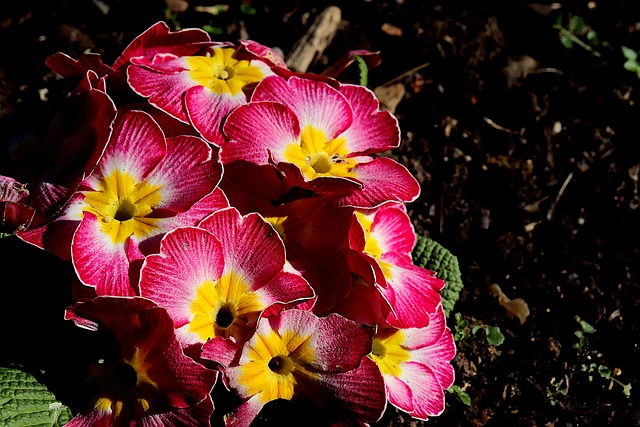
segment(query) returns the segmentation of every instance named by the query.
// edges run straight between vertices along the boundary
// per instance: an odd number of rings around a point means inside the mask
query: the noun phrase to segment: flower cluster
[[[18,149],[14,150],[16,169],[14,175],[0,177],[1,224],[24,241],[71,262],[78,277],[72,285],[74,302],[64,316],[82,328],[108,333],[115,349],[91,368],[96,393],[68,425],[208,425],[218,404],[211,394],[218,380],[235,403],[223,414],[228,425],[249,426],[266,405],[285,400],[304,406],[324,424],[366,425],[381,418],[388,402],[419,420],[438,415],[444,410],[444,391],[453,384],[454,341],[446,324],[439,293],[446,284],[433,272],[413,264],[411,254],[416,238],[405,204],[419,197],[420,185],[404,166],[381,154],[400,145],[400,133],[396,117],[380,108],[374,93],[361,85],[341,83],[337,78],[290,71],[274,50],[253,41],[217,43],[199,29],[172,31],[161,21],[136,38],[111,66],[104,63],[99,55],[88,53],[76,60],[60,52],[47,59],[47,65],[59,75],[80,80],[61,116],[39,147],[44,160],[25,168]]]

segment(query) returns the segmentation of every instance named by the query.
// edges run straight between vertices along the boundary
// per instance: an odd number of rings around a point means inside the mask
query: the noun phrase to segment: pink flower
[[[283,242],[270,224],[254,213],[242,217],[234,207],[217,211],[202,221],[198,228],[186,227],[176,229],[166,235],[162,241],[160,253],[147,256],[141,271],[140,290],[141,296],[151,299],[166,308],[174,323],[179,338],[184,347],[196,345],[198,350],[204,342],[214,337],[232,338],[241,343],[254,327],[259,315],[273,305],[284,306],[313,297],[313,290],[301,276],[285,270],[285,252]]]
[[[443,412],[445,404],[444,392],[454,383],[454,369],[450,363],[456,352],[453,336],[447,327],[444,313],[440,305],[437,310],[431,317],[429,327],[398,329],[391,327],[381,327],[374,338],[373,347],[370,357],[376,362],[382,372],[390,403],[417,419],[424,420],[431,416],[437,416]]]
[[[267,403],[279,400],[298,400],[315,405],[318,412],[305,414],[317,420],[322,419],[328,425],[337,421],[335,417],[349,417],[352,423],[356,420],[359,425],[379,419],[386,406],[386,397],[380,372],[365,355],[371,350],[371,341],[374,331],[372,327],[358,324],[336,314],[321,318],[307,311],[292,309],[282,311],[279,315],[260,319],[255,333],[244,345],[231,363],[224,363],[226,349],[217,339],[204,344],[202,357],[217,361],[223,361],[224,371],[230,385],[244,401],[227,419],[227,425],[248,426]]]
[[[386,319],[390,325],[400,328],[417,328],[427,326],[431,315],[441,302],[440,290],[444,287],[444,282],[436,277],[434,272],[413,264],[411,253],[416,239],[414,230],[404,204],[389,204],[367,211],[357,211],[349,236],[349,245],[369,262],[374,272],[378,290],[389,304],[391,309]]]
[[[255,88],[250,103],[236,108],[225,121],[223,131],[228,141],[223,144],[220,156],[224,165],[240,164],[247,168],[271,166],[280,171],[280,179],[286,179],[293,185],[324,195],[337,197],[340,205],[369,208],[391,201],[411,202],[418,196],[420,189],[416,180],[404,167],[391,159],[383,157],[374,158],[369,156],[399,146],[400,139],[397,121],[389,112],[379,110],[379,104],[372,92],[361,86],[345,84],[333,86],[318,79],[307,79],[293,76],[288,79],[275,75],[264,79]]]
[[[213,43],[197,53],[178,55],[157,55],[150,62],[146,57],[138,58],[131,58],[131,65],[128,69],[128,83],[135,92],[148,99],[149,103],[164,111],[182,122],[191,124],[207,141],[220,146],[222,139],[220,127],[223,120],[234,108],[247,102],[247,92],[258,82],[272,73],[273,62],[251,53],[255,51],[265,55],[272,50],[263,46],[259,50],[257,42],[251,44],[236,46],[229,43]]]
[[[171,321],[165,310],[142,298],[99,297],[89,302],[78,303],[66,310],[65,318],[74,321],[78,326],[94,331],[103,330],[111,334],[117,347],[110,355],[92,365],[92,379],[95,383],[97,394],[91,397],[90,408],[77,414],[66,426],[83,427],[117,425],[155,426],[160,425],[202,426],[208,425],[213,409],[210,393],[217,378],[217,372],[206,368],[185,355],[176,339]]]
[[[212,194],[222,174],[216,153],[204,140],[190,136],[175,137],[166,139],[155,121],[145,113],[131,110],[118,117],[111,139],[94,172],[82,182],[72,200],[59,216],[40,231],[37,237],[46,250],[51,244],[53,252],[63,254],[71,248],[71,255],[78,277],[84,284],[95,287],[98,295],[113,295],[132,296],[137,294],[137,272],[131,267],[146,254],[154,252],[162,235],[180,225],[193,225],[216,208],[216,203],[225,202]],[[208,209],[196,203],[205,201]]]

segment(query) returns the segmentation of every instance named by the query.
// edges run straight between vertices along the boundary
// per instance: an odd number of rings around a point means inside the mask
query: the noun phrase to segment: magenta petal
[[[240,92],[237,96],[233,97],[223,94],[216,93],[203,86],[194,86],[187,91],[185,95],[185,107],[188,113],[189,118],[195,129],[208,141],[215,145],[219,146],[223,143],[224,139],[222,132],[222,122],[233,109],[248,102],[244,92]]]
[[[164,182],[163,191],[163,207],[179,212],[183,212],[191,208],[193,204],[212,192],[219,182],[222,176],[222,166],[218,161],[218,149],[213,149],[201,138],[190,136],[179,136],[167,139],[167,150],[165,158],[153,171],[150,177],[156,182]]]
[[[210,42],[209,34],[200,29],[194,28],[180,30],[172,32],[167,24],[161,21],[156,23],[146,30],[132,41],[114,63],[112,68],[119,69],[126,65],[132,57],[142,56],[146,58],[153,58],[156,54],[165,53],[173,53],[177,51],[183,54],[193,53],[199,49],[198,43]],[[191,46],[190,52],[184,51]]]
[[[301,276],[297,274],[285,272],[280,272],[269,282],[255,292],[266,305],[270,306],[274,304],[283,305],[297,304],[303,300],[310,299],[316,295],[307,281]]]
[[[387,399],[383,378],[377,365],[369,357],[364,357],[361,364],[356,368],[341,374],[327,376],[324,378],[326,383],[330,385],[336,396],[346,407],[346,409],[353,413],[363,421],[372,422],[379,420],[382,416],[386,407]]]
[[[406,211],[406,205],[399,203],[388,203],[377,209],[373,214],[373,222],[371,228],[371,233],[380,247],[383,253],[392,252],[406,256],[407,261],[411,261],[411,253],[415,245],[416,237],[414,229],[411,220]]]
[[[414,410],[413,397],[412,389],[404,382],[400,378],[390,375],[384,375],[384,380],[388,396],[388,402],[405,412],[409,413]]]
[[[187,73],[187,67],[183,59],[177,58],[170,61],[157,65],[153,69],[144,65],[131,64],[127,69],[128,83],[137,94],[148,99],[151,104],[164,111],[177,119],[186,123],[189,122],[184,105],[184,95],[189,88],[196,86],[196,82],[190,80]]]
[[[86,212],[73,238],[72,245],[72,260],[78,276],[83,283],[90,286],[95,286],[98,295],[133,296],[137,294],[137,285],[130,283],[129,272],[130,263],[126,255],[126,250],[123,244],[118,245],[113,243],[101,230],[99,221],[93,213]]]
[[[182,227],[174,230],[166,234],[162,240],[160,253],[147,256],[141,269],[140,288],[140,295],[154,301],[165,308],[173,320],[176,328],[180,328],[191,320],[190,307],[196,296],[196,289],[207,280],[216,280],[220,278],[224,269],[224,260],[220,242],[210,233],[204,230],[192,227]]]
[[[115,168],[121,169],[125,168],[130,175],[139,180],[146,178],[150,171],[154,169],[167,152],[165,137],[160,128],[149,114],[139,111],[129,111],[117,117],[114,132],[99,165],[102,174],[108,173]],[[93,182],[102,176],[95,174],[87,179],[95,190],[98,186]]]
[[[400,129],[396,118],[388,111],[380,109],[379,102],[372,91],[362,86],[345,84],[341,86],[340,91],[347,99],[352,107],[354,116],[353,122],[343,135],[347,140],[347,145],[352,153],[367,154],[385,151],[398,147],[400,143]]]
[[[368,163],[358,164],[354,169],[356,179],[362,183],[363,187],[362,191],[356,191],[340,200],[339,203],[344,206],[367,208],[377,207],[388,201],[404,202],[406,203],[414,201],[420,195],[420,187],[418,182],[404,166],[389,158],[380,157]]]
[[[273,157],[276,163],[283,160],[283,153],[290,143],[299,141],[300,131],[300,125],[294,113],[285,105],[273,102],[253,102],[236,108],[229,116],[223,125],[223,131],[229,141],[222,145],[221,156],[223,164],[238,160],[243,160],[259,165],[269,164]],[[258,122],[261,126],[255,126]]]
[[[229,208],[217,211],[202,221],[199,226],[211,232],[221,242],[225,256],[225,271],[234,271],[239,273],[256,289],[274,278],[277,273],[281,271],[285,262],[285,254],[284,245],[280,237],[270,224],[265,221],[260,215],[253,213],[242,217],[236,208]]]
[[[444,282],[436,277],[434,272],[415,265],[392,253],[388,253],[382,256],[381,261],[387,262],[391,276],[386,275],[387,288],[381,288],[381,293],[390,301],[393,311],[387,319],[390,325],[399,328],[418,328],[427,326],[429,322],[429,316],[434,313],[441,303],[441,297],[439,292],[444,286]]]
[[[425,420],[430,416],[435,416],[439,415],[444,411],[445,401],[444,390],[433,371],[428,366],[414,362],[402,363],[402,372],[400,378],[403,381],[411,388],[413,395],[413,411],[409,411],[413,417],[418,419]],[[390,393],[390,400],[393,405],[392,396]]]
[[[260,82],[252,95],[251,102],[268,101],[274,101],[287,106],[293,111],[300,124],[300,130],[310,125],[323,131],[329,141],[341,135],[351,125],[353,118],[352,108],[342,94],[326,83],[316,80],[291,77],[287,80],[279,76],[269,76]]]
[[[364,354],[368,354],[371,350],[372,341],[375,334],[375,328],[369,325],[357,323],[338,314],[332,314],[321,319],[321,326],[317,330],[314,338],[316,359],[313,363],[313,366],[324,371],[344,371],[353,369],[359,365]]]

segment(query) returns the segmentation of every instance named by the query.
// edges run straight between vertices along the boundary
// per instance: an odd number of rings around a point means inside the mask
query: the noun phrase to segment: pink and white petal
[[[191,88],[199,84],[189,77],[189,66],[184,58],[176,58],[159,64],[147,65],[132,64],[127,69],[128,83],[137,94],[148,99],[151,104],[164,111],[179,120],[188,123],[188,119],[184,104],[184,94]]]
[[[172,52],[176,50],[180,51],[182,55],[188,55],[184,51],[185,47],[200,43],[208,42],[211,40],[209,34],[201,29],[193,28],[180,30],[172,32],[169,27],[165,22],[161,21],[153,25],[138,36],[128,45],[114,63],[113,68],[118,69],[126,66],[130,58],[141,56],[147,58],[153,58],[156,54]],[[195,48],[191,48],[195,52]]]
[[[226,426],[241,427],[249,427],[261,410],[265,404],[262,400],[260,394],[256,394],[243,403],[229,415],[226,421]]]
[[[282,57],[273,49],[251,40],[239,40],[240,47],[239,52],[243,54],[245,50],[252,58],[256,56],[263,59],[267,60],[271,66],[275,66],[279,67],[286,68],[286,63]]]
[[[450,362],[456,356],[456,348],[452,333],[446,326],[446,319],[442,307],[439,307],[435,314],[431,316],[429,327],[417,329],[409,328],[404,330],[405,339],[402,345],[411,350],[413,360],[429,366],[437,376],[442,388],[447,389],[453,384],[455,375],[454,370]]]
[[[444,282],[436,277],[434,272],[405,261],[403,257],[388,252],[381,257],[380,261],[386,262],[386,274],[387,288],[381,288],[381,292],[391,304],[393,311],[387,319],[389,324],[397,328],[420,328],[428,325],[430,317],[441,304],[441,296],[439,292],[444,286]]]
[[[346,84],[341,86],[340,91],[348,100],[353,110],[353,122],[343,135],[346,139],[348,148],[351,153],[368,154],[385,151],[398,147],[400,143],[400,129],[396,118],[388,111],[380,109],[379,101],[371,90],[363,86]]]
[[[405,412],[409,413],[414,410],[413,393],[410,387],[403,381],[399,378],[389,374],[384,374],[383,376],[388,396],[388,402]]]
[[[217,93],[203,86],[196,86],[189,89],[185,95],[185,107],[190,120],[196,130],[208,141],[219,147],[224,141],[224,137],[222,133],[222,123],[227,116],[234,108],[247,103],[247,98],[244,92],[240,92],[234,96],[228,95],[224,93]]]
[[[340,199],[338,203],[343,206],[366,208],[375,208],[389,201],[409,203],[415,200],[420,195],[420,186],[418,182],[404,166],[389,158],[380,157],[370,162],[357,164],[353,170],[358,181],[362,183],[363,187],[361,191],[356,191]]]
[[[295,304],[311,298],[316,295],[309,284],[301,275],[287,272],[280,272],[274,278],[259,289],[255,293],[266,307],[278,305],[276,310],[263,313],[265,316],[274,314],[285,306]]]
[[[238,357],[244,343],[237,344],[234,340],[217,336],[210,339],[202,345],[201,357],[204,359],[210,360],[220,365],[224,372],[234,361]]]
[[[228,198],[222,190],[217,186],[213,191],[194,203],[191,208],[184,212],[178,213],[175,217],[166,219],[171,222],[166,226],[170,229],[176,228],[180,226],[184,226],[197,225],[206,217],[212,213],[230,206]]]
[[[444,390],[437,378],[436,374],[427,366],[420,363],[410,361],[402,364],[399,378],[411,388],[413,395],[413,409],[410,413],[415,419],[426,420],[428,417],[440,415],[444,410],[445,404],[445,399]]]
[[[281,103],[292,109],[300,124],[300,129],[304,129],[308,126],[312,126],[317,129],[323,131],[328,141],[333,140],[344,132],[352,125],[353,117],[353,111],[347,100],[338,90],[323,82],[311,79],[307,79],[294,76],[286,80],[279,76],[269,76],[260,82],[252,95],[251,102],[268,101],[273,101]]]
[[[250,213],[242,217],[237,209],[232,207],[215,212],[200,223],[200,227],[211,232],[221,242],[225,256],[225,271],[239,273],[254,290],[264,285],[275,277],[282,268],[285,262],[285,251],[284,244],[272,225],[267,222],[257,213]]]
[[[212,234],[202,229],[191,227],[181,227],[166,234],[162,240],[160,254],[154,254],[147,256],[142,266],[140,282],[140,295],[153,301],[165,308],[172,319],[176,328],[180,328],[190,322],[192,316],[191,311],[191,306],[196,298],[198,287],[208,280],[215,281],[221,277],[224,269],[224,260],[221,244]]]
[[[79,278],[84,284],[95,287],[98,295],[125,296],[135,296],[137,291],[131,283],[129,276],[130,263],[127,258],[125,244],[114,244],[110,236],[103,233],[100,222],[94,214],[86,212],[84,217],[74,235],[71,246],[72,259],[75,270]]]
[[[291,143],[299,143],[300,133],[300,125],[293,111],[283,104],[272,102],[253,102],[238,107],[228,116],[223,126],[223,131],[228,141],[223,144],[220,155],[223,164],[238,160],[243,160],[259,165],[269,164],[273,158],[277,162],[284,160],[284,153]]]
[[[162,186],[162,202],[158,207],[169,209],[180,212],[188,210],[194,203],[213,191],[222,177],[222,166],[218,160],[218,150],[213,148],[200,138],[189,136],[180,136],[167,139],[167,148],[166,155],[162,162],[147,176],[145,181],[153,185]]]
[[[83,184],[88,186],[95,190],[99,189],[98,183],[102,177],[116,170],[125,171],[137,181],[141,181],[145,179],[151,170],[153,170],[166,154],[166,143],[165,138],[158,124],[153,120],[149,114],[139,111],[128,111],[116,118],[116,122],[111,139],[100,161],[99,168],[101,173],[95,173],[87,178]]]
[[[406,255],[408,261],[411,261],[411,253],[415,244],[416,238],[415,231],[410,218],[406,211],[405,205],[401,203],[387,203],[378,208],[373,214],[373,222],[371,228],[371,234],[375,239],[383,253],[392,252],[399,254]]]
[[[315,351],[315,359],[311,365],[323,371],[334,372],[344,372],[356,368],[361,362],[364,356],[371,351],[372,341],[375,334],[375,326],[357,323],[339,314],[331,314],[326,317],[321,318],[317,329],[313,337],[313,347]],[[303,311],[299,313],[308,313]]]

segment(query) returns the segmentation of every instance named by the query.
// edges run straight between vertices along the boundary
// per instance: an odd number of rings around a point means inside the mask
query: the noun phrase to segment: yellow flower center
[[[283,216],[279,217],[273,216],[275,217],[265,217],[264,219],[271,224],[282,238],[284,238],[285,234],[284,224],[288,218],[288,216]]]
[[[392,279],[392,272],[389,263],[380,260],[383,253],[378,242],[372,234],[372,220],[366,215],[360,212],[356,212],[356,218],[363,228],[365,235],[365,245],[364,252],[370,255],[376,259],[382,270],[385,277],[388,279]]]
[[[285,399],[290,400],[293,396],[297,382],[296,376],[313,377],[317,376],[306,368],[315,358],[315,353],[309,342],[309,336],[302,335],[294,331],[286,331],[280,335],[274,331],[269,331],[268,335],[255,334],[256,339],[248,350],[247,355],[249,360],[240,367],[240,374],[237,378],[238,386],[242,388],[249,397],[258,394],[264,403],[277,399]]]
[[[209,88],[212,92],[234,96],[242,92],[243,87],[249,84],[256,83],[263,79],[265,75],[264,71],[259,67],[251,64],[251,61],[243,60],[238,60],[232,57],[236,50],[232,48],[215,48],[212,56],[193,56],[185,58],[188,64],[190,77],[200,85]]]
[[[95,214],[100,222],[101,229],[115,244],[122,243],[132,235],[141,238],[148,236],[157,228],[158,218],[150,217],[156,206],[162,201],[161,186],[155,185],[145,182],[136,182],[128,173],[117,170],[101,179],[97,191],[90,191],[85,193],[85,201],[86,205],[83,210]]]
[[[247,324],[254,322],[265,307],[257,295],[250,291],[250,287],[242,277],[234,272],[224,274],[216,283],[210,280],[205,281],[196,289],[196,296],[191,305],[191,311],[193,318],[189,325],[189,331],[195,333],[204,342],[215,336],[227,338],[231,336],[239,340],[243,339],[248,329]]]
[[[149,366],[145,361],[145,354],[137,348],[132,359],[116,362],[102,370],[99,376],[100,384],[100,397],[96,400],[95,409],[104,412],[112,411],[115,417],[119,417],[125,408],[130,412],[148,412],[153,402],[160,402],[157,384],[148,375]]]
[[[356,175],[351,171],[358,162],[346,157],[349,153],[346,146],[346,141],[344,137],[339,137],[329,141],[323,131],[314,127],[309,125],[303,129],[300,139],[300,144],[296,143],[292,143],[285,151],[284,156],[285,161],[292,163],[298,166],[307,179],[311,180],[317,177],[322,176],[349,177],[353,178]]]
[[[382,373],[398,377],[402,371],[401,364],[410,359],[410,353],[401,345],[404,341],[404,335],[402,331],[398,329],[388,329],[379,333],[373,340],[372,349],[370,356],[378,365]]]

